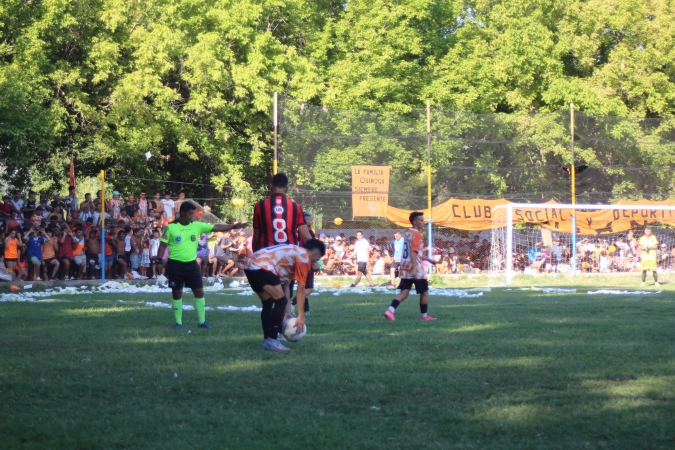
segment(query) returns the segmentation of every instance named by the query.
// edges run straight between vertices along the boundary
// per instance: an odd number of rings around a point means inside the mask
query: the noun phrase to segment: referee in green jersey
[[[209,224],[193,220],[196,208],[193,203],[183,202],[180,207],[178,221],[171,223],[164,228],[160,241],[158,254],[162,259],[168,245],[169,249],[168,261],[163,259],[162,263],[166,268],[166,273],[173,296],[172,307],[175,319],[174,329],[180,329],[182,325],[182,295],[184,286],[190,287],[195,297],[195,307],[198,317],[198,328],[211,328],[205,320],[205,302],[201,270],[195,259],[196,257],[200,233],[223,232],[247,227],[248,223],[220,224]]]

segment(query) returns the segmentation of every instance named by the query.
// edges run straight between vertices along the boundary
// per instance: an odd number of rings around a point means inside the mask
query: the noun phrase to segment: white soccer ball
[[[643,246],[643,247],[645,251],[649,251],[651,250],[651,246],[650,245],[647,245]]]
[[[296,318],[290,318],[283,323],[282,332],[284,336],[288,341],[293,342],[298,342],[306,335],[307,327],[305,323],[302,330],[298,331],[296,328]]]

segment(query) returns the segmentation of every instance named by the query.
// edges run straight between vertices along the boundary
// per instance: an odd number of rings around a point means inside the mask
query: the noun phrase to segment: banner
[[[388,208],[389,179],[392,166],[351,166],[352,174],[352,201],[353,217],[386,217]]]
[[[622,232],[656,222],[675,227],[675,211],[648,209],[643,206],[675,206],[675,200],[657,201],[642,200],[640,201],[619,201],[617,205],[628,206],[641,204],[642,208],[625,209],[595,210],[586,211],[576,210],[577,235],[598,235]],[[470,231],[491,229],[495,206],[511,203],[503,199],[494,200],[478,199],[451,199],[432,208],[431,217],[435,225]],[[556,208],[557,201],[549,200],[550,207],[532,208],[525,206],[513,208],[513,224],[526,223],[535,224],[551,230],[570,234],[572,230],[572,210]],[[387,219],[403,227],[409,227],[408,215],[412,212],[388,206]],[[424,210],[426,221],[429,218],[428,210]]]

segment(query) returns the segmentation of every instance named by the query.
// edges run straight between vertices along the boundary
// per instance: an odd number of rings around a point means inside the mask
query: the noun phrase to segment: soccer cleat
[[[426,316],[421,316],[420,319],[422,321],[433,321],[437,319],[429,315]]]
[[[290,351],[290,349],[281,344],[279,340],[269,338],[263,339],[262,348],[264,350],[282,352],[286,352]]]
[[[371,288],[375,288],[377,286],[373,284],[372,284],[368,286]]]
[[[204,323],[198,324],[198,327],[201,328],[210,329],[211,327],[209,323],[205,321]]]
[[[390,321],[395,321],[395,317],[394,313],[389,310],[386,310],[384,314],[384,317],[388,319]]]
[[[182,324],[175,323],[173,326],[174,331],[175,330],[178,330],[182,328]]]
[[[658,282],[656,282],[655,281],[654,286],[660,286],[662,285]]]
[[[356,287],[355,284],[351,284],[350,287],[351,288],[355,288]]]
[[[639,285],[642,286],[646,286],[646,284],[647,283],[643,282]]]

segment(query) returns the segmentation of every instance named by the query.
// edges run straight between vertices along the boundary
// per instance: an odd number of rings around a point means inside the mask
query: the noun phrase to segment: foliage
[[[176,190],[183,181],[190,197],[228,197],[264,189],[271,171],[273,140],[271,129],[272,92],[287,94],[303,102],[344,109],[389,111],[378,116],[379,128],[359,117],[333,124],[341,135],[363,136],[396,132],[387,142],[361,141],[357,147],[329,141],[317,160],[323,169],[282,165],[297,174],[297,184],[308,190],[340,190],[350,163],[381,160],[388,151],[399,165],[392,175],[393,183],[410,185],[410,197],[398,197],[400,207],[425,195],[423,172],[426,139],[401,140],[412,131],[424,133],[424,104],[429,98],[436,110],[517,115],[567,110],[571,102],[590,115],[610,114],[636,118],[670,118],[675,111],[674,38],[669,28],[675,17],[671,3],[661,0],[577,0],[569,2],[521,0],[376,1],[160,0],[44,0],[37,2],[6,0],[0,7],[0,164],[6,166],[10,183],[21,188],[48,186],[55,191],[64,188],[69,158],[74,154],[78,177],[95,176],[104,168],[112,184],[132,190],[148,184],[144,179],[160,179],[158,185]],[[475,146],[468,151],[456,141],[437,142],[438,199],[486,187],[493,196],[522,191],[544,192],[556,166],[571,163],[565,126],[550,121],[533,128],[527,119],[499,119],[509,130],[518,126],[529,144]],[[606,175],[610,180],[589,193],[590,198],[648,194],[663,197],[674,191],[669,172],[645,183],[623,170],[627,163],[656,168],[670,165],[672,148],[655,146],[652,135],[635,123],[624,126],[622,138],[637,143],[614,152],[624,162],[601,172],[590,172],[595,180]],[[536,178],[511,170],[477,178],[470,170],[445,176],[454,167],[543,167]],[[481,120],[472,118],[457,123],[438,121],[443,132],[475,132]],[[608,165],[599,150],[581,142],[577,154],[600,169]],[[398,124],[399,114],[412,114],[412,119]]]

